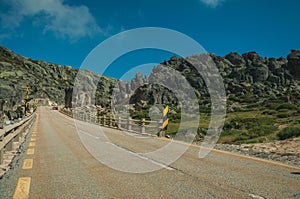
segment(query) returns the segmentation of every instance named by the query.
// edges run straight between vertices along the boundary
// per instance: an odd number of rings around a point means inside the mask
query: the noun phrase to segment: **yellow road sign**
[[[166,106],[163,111],[163,119],[162,130],[166,129],[168,125],[168,120],[169,122],[168,118],[168,114],[169,110],[168,106]]]
[[[168,123],[168,119],[167,119],[163,122],[162,129],[165,129],[167,127]]]
[[[168,114],[169,108],[168,110],[168,106],[166,106],[163,111],[163,117]]]

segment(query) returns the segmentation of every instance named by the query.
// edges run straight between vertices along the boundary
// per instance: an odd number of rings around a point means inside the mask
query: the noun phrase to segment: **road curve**
[[[300,168],[288,166],[218,151],[213,151],[203,159],[198,158],[198,147],[191,147],[176,161],[169,165],[162,160],[157,160],[152,157],[141,155],[158,149],[169,143],[164,140],[153,138],[136,138],[118,130],[103,128],[106,137],[102,139],[101,134],[95,133],[97,127],[80,122],[74,123],[73,119],[46,107],[40,107],[39,116],[34,129],[28,141],[27,147],[35,151],[25,151],[23,155],[21,166],[16,168],[16,180],[6,181],[2,180],[0,183],[11,183],[13,192],[7,192],[8,195],[3,195],[1,188],[10,186],[0,186],[0,194],[0,198],[13,198],[13,193],[15,198],[21,198],[24,194],[33,199],[42,199],[113,198],[295,198],[300,197]],[[109,161],[109,156],[120,155],[120,161],[100,162],[91,153],[91,149],[85,147],[81,140],[92,144],[96,139],[95,146],[103,152],[101,157]],[[113,169],[114,165],[118,166],[122,165],[125,169],[133,165],[137,165],[136,171],[140,170],[140,165],[151,168],[159,168],[155,171],[144,173],[129,173]],[[29,187],[26,194],[26,184]],[[165,154],[166,160],[169,154]],[[106,139],[110,141],[101,140]]]

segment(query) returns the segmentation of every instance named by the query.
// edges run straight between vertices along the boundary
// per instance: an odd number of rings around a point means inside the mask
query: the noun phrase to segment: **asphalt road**
[[[170,141],[154,138],[140,138],[114,129],[102,128],[105,132],[97,133],[99,127],[81,122],[76,122],[71,118],[43,106],[39,111],[39,116],[26,144],[26,149],[19,159],[19,166],[9,173],[4,179],[0,180],[0,198],[21,198],[46,199],[121,198],[258,198],[300,198],[300,168],[287,166],[276,163],[219,151],[213,151],[203,159],[198,158],[199,147],[192,146],[177,160],[169,165],[170,156],[178,150],[187,146],[178,142],[168,153],[158,157],[150,152],[158,150],[167,145]],[[12,191],[3,191],[6,187]]]

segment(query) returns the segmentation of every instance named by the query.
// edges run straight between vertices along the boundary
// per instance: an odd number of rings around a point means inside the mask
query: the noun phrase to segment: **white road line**
[[[128,135],[132,137],[138,138],[141,139],[147,139],[151,138],[151,134],[140,134],[132,132],[130,132],[123,130],[125,131],[121,131]]]
[[[253,194],[249,194],[249,196],[253,199],[266,199],[264,197],[257,195]]]
[[[87,135],[96,139],[100,139],[100,137],[92,135],[86,132],[87,131],[77,130],[81,133]]]
[[[135,153],[131,151],[116,145],[114,143],[108,142],[104,142],[110,144],[122,150],[135,156],[148,161],[159,166],[168,170],[175,170],[175,169],[164,164],[151,159],[147,157],[141,155],[137,153]]]

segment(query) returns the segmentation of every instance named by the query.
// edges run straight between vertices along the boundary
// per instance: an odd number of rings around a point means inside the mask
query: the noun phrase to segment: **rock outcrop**
[[[217,56],[213,54],[209,55],[217,67],[224,81],[227,96],[231,99],[232,103],[238,103],[265,102],[270,99],[283,99],[300,105],[300,90],[299,86],[300,70],[300,51],[292,50],[291,54],[288,55],[286,59],[282,57],[278,58],[262,58],[255,52],[251,52],[240,55],[236,53],[230,53],[224,57]],[[130,101],[131,103],[140,104],[141,101],[147,101],[151,104],[156,103],[177,103],[174,92],[160,86],[154,85],[144,86],[136,90],[137,85],[141,83],[149,82],[153,79],[157,78],[162,79],[166,79],[170,82],[174,82],[174,84],[181,84],[171,72],[162,72],[163,68],[156,65],[147,80],[141,81],[140,75],[131,81],[130,85],[126,84],[121,86],[128,88],[128,94],[121,97],[125,97],[134,96]],[[209,95],[202,77],[204,74],[199,74],[191,64],[185,59],[173,56],[169,61],[164,61],[161,65],[169,67],[179,72],[189,83],[193,88],[202,105],[206,103],[205,107],[210,105],[207,99]],[[134,94],[129,89],[135,90]],[[161,77],[163,73],[165,76]]]

